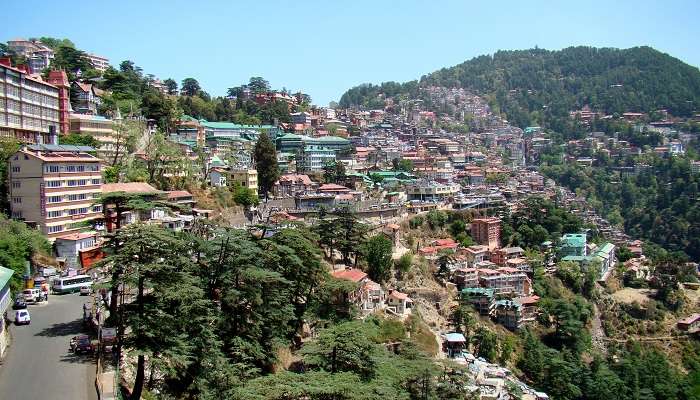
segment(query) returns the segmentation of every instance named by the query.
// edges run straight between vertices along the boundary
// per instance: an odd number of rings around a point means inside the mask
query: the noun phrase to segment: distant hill
[[[516,125],[523,126],[534,120],[567,116],[569,111],[588,105],[594,110],[610,114],[628,112],[649,112],[659,109],[666,109],[674,116],[690,116],[694,110],[700,109],[700,70],[666,54],[649,47],[637,47],[625,49],[582,47],[572,47],[557,51],[538,49],[503,51],[477,57],[455,66],[437,71],[423,77],[418,81],[403,83],[389,82],[378,85],[364,84],[348,90],[340,99],[340,106],[382,107],[385,98],[400,96],[417,97],[421,86],[463,87],[487,98],[493,108],[506,114],[507,118]]]

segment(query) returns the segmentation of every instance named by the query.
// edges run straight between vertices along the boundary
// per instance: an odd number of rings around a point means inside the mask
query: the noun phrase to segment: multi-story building
[[[40,145],[30,145],[23,148],[11,156],[9,163],[9,196],[12,218],[23,220],[29,224],[36,225],[51,241],[57,237],[76,232],[83,228],[86,222],[98,217],[102,211],[100,205],[95,204],[101,193],[101,182],[100,159],[84,151],[90,149],[76,146]]]
[[[297,162],[297,171],[302,172],[306,172],[321,171],[325,165],[336,162],[336,154],[335,150],[322,146],[309,145],[304,147],[303,151],[299,153],[299,156]]]
[[[0,58],[0,137],[10,137],[26,143],[56,143],[59,130],[60,120],[59,89],[37,77],[30,76],[26,67],[15,68],[11,66],[10,58]]]
[[[506,247],[504,248],[497,249],[491,252],[490,261],[500,266],[506,266],[507,260],[522,258],[524,254],[524,250],[519,247]]]
[[[76,94],[76,98],[74,99],[73,108],[76,113],[96,115],[98,112],[98,108],[101,103],[102,90],[97,88],[91,84],[77,81],[73,83],[72,88]]]
[[[505,294],[503,295],[514,294],[520,296],[526,296],[531,294],[531,282],[527,275],[515,269],[506,267],[502,267],[495,270],[491,269],[479,269],[479,276],[480,286],[484,288],[494,289],[496,294]]]
[[[409,200],[432,201],[444,201],[457,195],[461,189],[459,184],[447,184],[431,181],[417,181],[406,185],[406,193]]]
[[[38,74],[40,73],[50,66],[51,62],[54,58],[55,54],[53,50],[39,41],[34,40],[16,39],[7,42],[9,49],[23,56],[27,59],[27,63],[30,69],[31,73]]]
[[[53,70],[49,72],[47,81],[58,89],[59,113],[59,126],[60,134],[69,134],[69,115],[71,110],[70,99],[70,85],[66,72],[61,70]]]
[[[101,145],[97,150],[99,157],[104,160],[108,160],[114,157],[118,144],[113,129],[113,121],[101,116],[85,114],[70,114],[70,131],[94,137]]]
[[[231,171],[230,178],[230,183],[233,184],[234,182],[244,187],[254,191],[255,195],[258,195],[258,173],[256,169],[246,169],[244,170],[235,170]]]
[[[492,250],[500,246],[500,228],[501,220],[496,217],[489,217],[487,218],[478,218],[473,220],[471,224],[471,237],[479,244],[488,246],[489,250]]]
[[[587,250],[586,246],[587,238],[585,233],[578,234],[566,234],[562,236],[561,241],[560,247],[559,251],[562,258],[569,256],[583,257],[587,256]]]
[[[93,54],[87,54],[86,56],[89,61],[95,69],[101,72],[105,72],[109,67],[109,60],[108,58]]]

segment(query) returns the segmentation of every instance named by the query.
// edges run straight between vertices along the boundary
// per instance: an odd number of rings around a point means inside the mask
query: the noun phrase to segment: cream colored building
[[[231,180],[230,184],[237,183],[244,187],[245,187],[254,191],[255,195],[258,195],[258,174],[256,169],[247,169],[245,170],[235,170],[231,171]]]
[[[114,134],[114,121],[101,116],[82,114],[70,114],[70,132],[73,132],[94,137],[101,145],[97,150],[99,157],[104,160],[111,160],[117,150],[117,139]]]
[[[95,69],[101,72],[105,72],[110,66],[108,58],[104,57],[91,53],[86,55],[86,57]]]
[[[9,163],[9,197],[12,218],[23,220],[30,224],[35,224],[51,241],[57,237],[76,232],[85,226],[86,222],[101,216],[101,206],[96,203],[101,193],[101,175],[100,160],[77,146],[30,145],[23,148],[11,157]]]
[[[38,77],[30,75],[26,71],[9,66],[4,59],[0,61],[0,137],[10,137],[26,143],[51,143],[57,138],[59,131],[59,92],[58,88],[43,81]]]

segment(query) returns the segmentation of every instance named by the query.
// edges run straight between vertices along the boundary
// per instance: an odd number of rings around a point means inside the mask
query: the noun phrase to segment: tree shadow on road
[[[67,354],[61,357],[60,362],[75,364],[93,364],[97,361],[95,355],[91,354],[77,354],[73,353],[68,350]]]
[[[83,330],[82,321],[81,319],[77,319],[73,321],[57,323],[36,333],[35,336],[58,337],[63,336],[76,335],[81,334]]]

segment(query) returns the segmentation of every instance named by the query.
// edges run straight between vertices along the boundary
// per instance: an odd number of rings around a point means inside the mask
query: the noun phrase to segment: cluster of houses
[[[356,289],[348,295],[347,301],[356,306],[361,315],[365,315],[377,311],[382,310],[399,317],[404,317],[410,315],[413,304],[413,300],[408,295],[397,290],[392,289],[385,291],[380,284],[371,280],[366,273],[359,269],[349,267],[342,269],[334,270],[331,275],[335,278],[350,281],[356,284]]]

